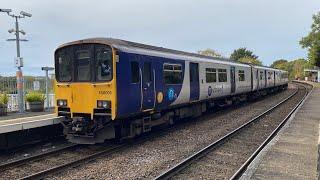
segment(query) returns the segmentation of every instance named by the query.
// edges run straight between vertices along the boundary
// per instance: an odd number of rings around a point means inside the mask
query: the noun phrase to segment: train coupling
[[[83,117],[74,117],[72,120],[72,131],[79,133],[85,133],[87,130],[89,124],[87,120]]]

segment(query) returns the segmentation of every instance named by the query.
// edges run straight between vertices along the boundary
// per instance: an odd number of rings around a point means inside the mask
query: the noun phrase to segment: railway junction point
[[[315,87],[304,102],[300,107],[294,116],[291,117],[278,134],[260,153],[250,165],[241,178],[242,179],[310,179],[318,179],[318,170],[317,170],[319,162],[318,157],[318,148],[320,139],[319,132],[320,128],[319,123],[320,119],[319,115],[320,93],[320,87]]]

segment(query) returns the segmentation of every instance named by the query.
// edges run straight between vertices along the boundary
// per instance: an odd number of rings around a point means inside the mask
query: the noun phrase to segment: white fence
[[[18,107],[18,94],[8,94],[9,99],[8,104],[8,111],[11,112],[17,111],[19,110]],[[44,107],[47,108],[47,99],[49,102],[49,108],[53,108],[55,106],[54,95],[55,94],[49,94],[49,98],[48,99],[46,98],[44,103]],[[25,109],[28,110],[29,108],[26,102],[25,104]]]

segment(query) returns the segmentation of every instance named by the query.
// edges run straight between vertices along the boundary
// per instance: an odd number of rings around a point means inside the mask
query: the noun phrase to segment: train
[[[56,49],[54,54],[56,83],[55,82],[56,115],[65,117],[61,122],[65,136],[71,142],[81,144],[91,144],[102,143],[106,140],[122,138],[131,138],[150,131],[155,127],[163,124],[170,125],[180,119],[199,116],[208,110],[216,107],[243,101],[250,98],[286,89],[288,85],[288,72],[273,68],[242,63],[230,59],[204,56],[199,54],[180,51],[112,38],[90,38],[63,44]]]

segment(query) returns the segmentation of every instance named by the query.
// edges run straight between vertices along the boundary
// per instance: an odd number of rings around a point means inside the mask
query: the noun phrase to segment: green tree
[[[230,59],[237,60],[237,61],[242,58],[248,57],[254,59],[258,59],[258,56],[254,55],[252,51],[248,50],[245,48],[240,48],[235,50],[234,50],[230,57]]]
[[[222,55],[214,50],[209,48],[206,48],[208,49],[198,51],[198,54],[205,55],[205,56],[218,57],[222,57]]]
[[[271,65],[272,68],[280,69],[282,70],[286,70],[287,72],[288,68],[288,63],[289,63],[288,61],[283,59],[279,59],[279,60],[274,61]]]
[[[243,63],[257,65],[262,65],[262,62],[260,60],[250,57],[243,57],[238,60],[238,61]]]
[[[304,69],[307,68],[311,68],[309,67],[313,65],[310,65],[310,64],[307,60],[303,59],[299,59],[295,60],[288,62],[287,69],[289,73],[289,78],[291,79],[295,79],[299,78],[303,79],[304,75]]]
[[[313,23],[311,26],[311,32],[306,36],[301,39],[300,42],[299,42],[302,47],[308,49],[308,58],[311,64],[316,66],[320,67],[320,12],[316,13],[318,14],[313,15]]]

